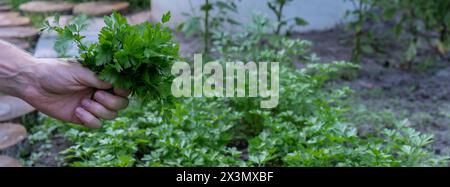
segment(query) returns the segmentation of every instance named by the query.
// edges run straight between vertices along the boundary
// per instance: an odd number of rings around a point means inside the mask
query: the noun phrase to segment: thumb
[[[82,77],[79,79],[84,85],[98,89],[103,90],[111,89],[112,88],[112,84],[105,81],[99,79],[95,74],[95,73],[85,68],[83,68],[85,72],[84,72]]]
[[[77,66],[77,70],[75,75],[80,83],[86,86],[98,89],[105,90],[110,89],[112,88],[112,84],[105,81],[99,79],[95,73],[86,68],[81,66],[78,62],[70,60],[69,59],[68,63],[74,64],[74,66]]]

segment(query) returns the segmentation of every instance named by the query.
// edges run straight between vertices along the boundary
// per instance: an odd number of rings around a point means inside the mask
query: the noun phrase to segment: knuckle
[[[102,101],[103,99],[103,97],[101,91],[96,91],[94,95],[94,98],[98,101]]]

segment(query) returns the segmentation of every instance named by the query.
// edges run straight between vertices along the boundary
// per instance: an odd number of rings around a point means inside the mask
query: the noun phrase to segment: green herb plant
[[[161,111],[151,103],[132,103],[130,107],[121,113],[121,117],[115,120],[106,122],[105,128],[92,132],[78,127],[61,125],[53,120],[47,124],[62,126],[59,130],[73,145],[62,152],[65,163],[71,166],[437,166],[445,166],[448,162],[443,158],[438,157],[427,148],[433,140],[432,136],[422,134],[409,127],[403,120],[388,127],[368,138],[359,136],[357,129],[344,115],[348,108],[341,102],[350,92],[349,88],[326,88],[327,81],[336,77],[341,69],[356,66],[346,62],[334,62],[330,63],[309,63],[299,70],[283,64],[280,69],[280,104],[274,109],[260,109],[258,99],[252,98],[188,98],[180,99],[171,110]],[[249,32],[238,36],[231,35],[229,39],[223,38],[224,43],[231,43],[235,40],[240,41],[245,37],[254,40],[240,49],[238,43],[229,50],[230,54],[221,54],[217,61],[226,62],[234,57],[247,60],[256,57],[270,61],[284,60],[288,65],[295,59],[284,55],[306,56],[308,46],[306,41],[286,38],[278,46],[257,41],[258,37]],[[297,50],[287,53],[282,50],[294,43],[300,44]],[[263,21],[259,20],[252,28],[260,28]]]
[[[352,4],[354,9],[347,11],[347,16],[352,17],[353,21],[348,24],[348,27],[353,30],[353,48],[351,58],[352,62],[357,63],[361,62],[361,56],[364,54],[370,54],[375,52],[373,46],[374,42],[374,37],[370,29],[371,28],[364,28],[368,20],[376,20],[377,15],[372,11],[373,7],[373,0],[349,0]]]
[[[358,130],[345,115],[349,109],[343,102],[351,91],[348,87],[339,88],[327,87],[328,80],[335,78],[343,68],[358,68],[353,64],[339,61],[327,63],[310,63],[310,58],[304,58],[305,66],[301,70],[290,66],[301,57],[308,56],[311,43],[307,41],[280,36],[267,43],[267,26],[272,25],[269,21],[260,17],[250,24],[245,32],[222,35],[221,39],[212,44],[218,54],[217,61],[222,62],[241,60],[250,61],[275,61],[282,62],[280,68],[280,102],[277,108],[269,109],[260,109],[258,98],[182,98],[169,110],[160,111],[153,103],[135,101],[115,120],[107,121],[103,129],[93,132],[77,126],[67,125],[49,118],[44,127],[57,126],[52,131],[41,134],[31,132],[34,141],[48,138],[47,134],[61,134],[73,144],[61,154],[65,157],[64,163],[70,166],[291,166],[448,166],[448,158],[438,157],[429,149],[434,137],[416,131],[408,125],[407,120],[394,122],[370,136],[363,137],[358,134]]]
[[[162,17],[162,22],[154,24],[148,23],[144,23],[137,25],[129,25],[124,17],[117,13],[114,13],[110,16],[104,18],[106,26],[102,28],[98,36],[98,43],[87,43],[82,40],[86,37],[81,34],[81,30],[86,27],[86,22],[79,24],[69,24],[63,27],[59,26],[52,26],[47,21],[46,28],[55,31],[60,35],[57,42],[63,42],[70,41],[74,42],[80,51],[79,60],[81,64],[98,74],[100,78],[111,83],[116,87],[130,89],[134,95],[141,99],[155,99],[159,101],[163,101],[170,96],[170,88],[173,77],[170,72],[171,66],[178,56],[179,45],[172,41],[172,35],[171,30],[162,25],[170,20],[170,11]],[[57,18],[54,23],[60,23]]]
[[[204,0],[204,3],[200,7],[201,15],[197,15],[191,1],[189,1],[192,9],[190,13],[182,13],[189,19],[182,23],[177,26],[177,30],[178,30],[186,34],[187,37],[190,37],[197,33],[201,35],[203,43],[203,53],[207,58],[210,53],[211,43],[216,39],[212,37],[214,33],[222,32],[226,25],[232,26],[236,26],[240,24],[239,22],[234,19],[230,17],[230,13],[237,13],[237,5],[235,1],[231,0]]]
[[[407,69],[411,69],[412,64],[420,50],[424,48],[423,43],[427,43],[434,48],[439,55],[445,59],[445,55],[449,52],[450,46],[450,34],[449,30],[450,24],[450,1],[433,0],[425,1],[418,0],[398,1],[390,1],[385,0],[381,1],[377,1],[377,6],[382,8],[384,20],[393,20],[394,25],[392,30],[399,39],[407,39],[407,48],[404,57],[405,57],[403,65],[405,65]]]
[[[446,59],[450,48],[450,34],[449,30],[450,24],[450,1],[432,0],[427,1],[419,0],[403,0],[405,1],[379,0],[375,1],[371,0],[350,0],[353,4],[355,8],[346,14],[355,19],[349,23],[349,27],[354,31],[354,42],[352,56],[352,62],[360,62],[362,54],[371,54],[377,52],[385,52],[379,47],[383,47],[383,43],[377,42],[378,38],[373,35],[372,30],[374,24],[381,24],[390,30],[392,35],[395,36],[395,42],[405,45],[404,53],[400,67],[407,69],[411,68],[421,50],[425,48],[424,44],[428,44],[442,59]],[[380,37],[385,41],[387,34]]]
[[[276,20],[275,24],[276,24],[274,32],[278,35],[280,35],[283,28],[288,25],[290,21],[295,21],[295,25],[300,26],[304,26],[308,24],[308,22],[302,18],[298,17],[293,18],[289,19],[285,19],[284,14],[285,9],[289,4],[293,2],[293,0],[272,0],[268,2],[267,1],[267,5],[270,9],[275,15],[276,16]],[[290,25],[286,32],[286,35],[289,35],[292,31],[294,25]]]

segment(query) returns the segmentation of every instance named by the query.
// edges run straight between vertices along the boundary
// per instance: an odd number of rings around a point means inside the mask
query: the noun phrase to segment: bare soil
[[[441,58],[431,49],[424,48],[418,55],[410,70],[405,70],[401,68],[404,51],[404,47],[399,43],[389,43],[396,40],[386,40],[384,47],[385,54],[381,55],[362,56],[361,70],[357,78],[349,80],[338,81],[338,85],[347,85],[355,91],[352,106],[362,105],[366,106],[369,110],[374,112],[386,110],[392,111],[399,119],[408,119],[413,127],[423,132],[435,135],[435,142],[432,146],[433,150],[438,154],[450,156],[450,63],[449,58]],[[337,27],[326,31],[304,33],[294,36],[304,39],[312,41],[313,44],[312,51],[320,57],[322,61],[327,62],[335,60],[350,60],[352,48],[349,40],[352,36],[342,28]]]

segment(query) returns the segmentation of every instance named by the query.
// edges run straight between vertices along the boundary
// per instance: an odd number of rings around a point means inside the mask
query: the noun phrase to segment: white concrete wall
[[[310,25],[303,27],[297,27],[297,31],[303,32],[301,31],[321,30],[329,28],[346,21],[345,16],[346,11],[353,8],[351,2],[342,0],[294,0],[289,6],[285,8],[285,18],[301,17],[308,21]],[[152,14],[155,19],[161,18],[162,14],[168,11],[172,11],[172,20],[170,24],[173,26],[183,21],[186,17],[181,14],[184,12],[192,12],[191,10],[190,1],[198,14],[200,13],[199,8],[204,1],[205,0],[152,0]],[[233,16],[236,20],[240,20],[244,24],[250,22],[252,13],[263,13],[275,21],[275,17],[267,6],[267,0],[242,0],[237,2],[239,9],[239,14]]]

